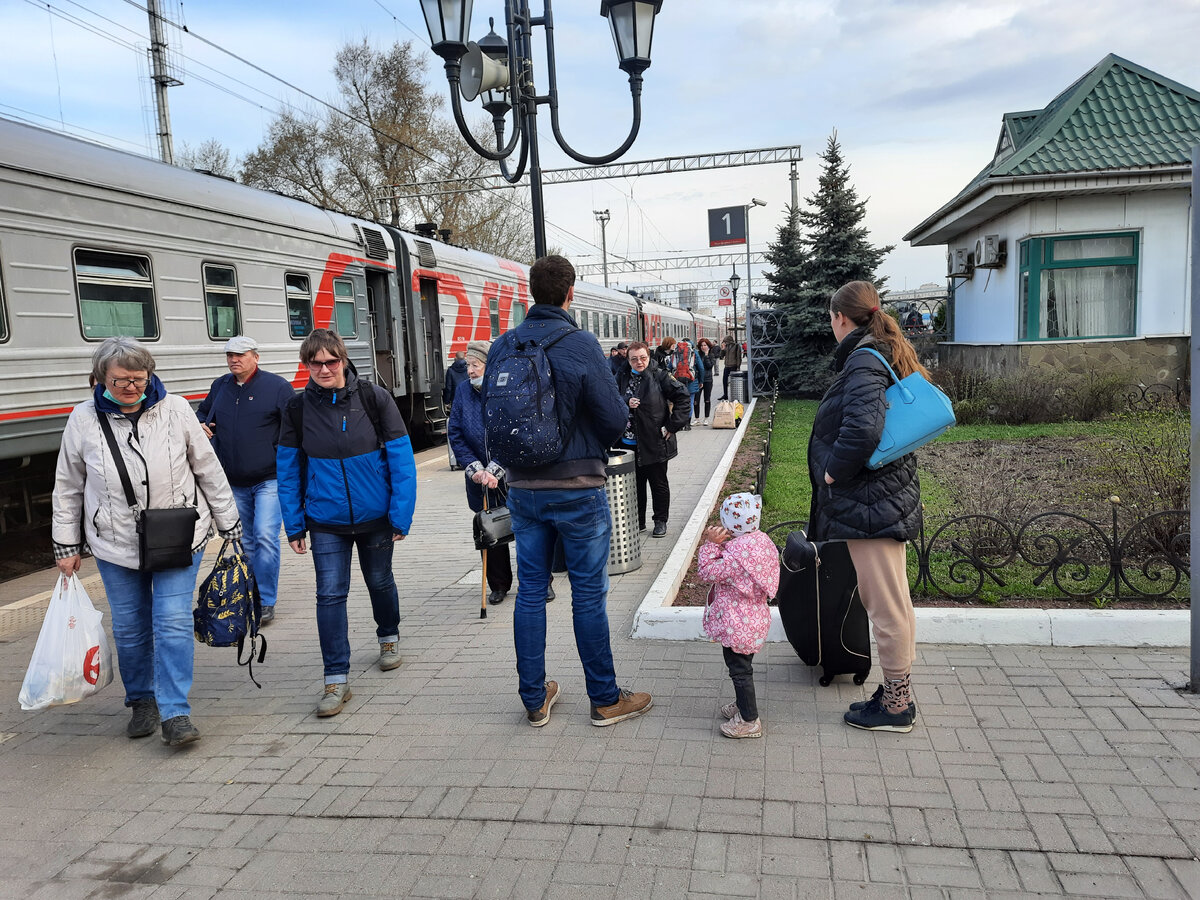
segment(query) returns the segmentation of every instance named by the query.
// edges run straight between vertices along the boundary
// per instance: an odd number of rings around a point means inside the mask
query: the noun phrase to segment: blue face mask
[[[119,406],[133,405],[135,404],[124,404],[112,395],[108,389],[105,389],[103,393],[103,397],[108,400]],[[146,401],[147,394],[143,393],[136,402],[139,403]]]

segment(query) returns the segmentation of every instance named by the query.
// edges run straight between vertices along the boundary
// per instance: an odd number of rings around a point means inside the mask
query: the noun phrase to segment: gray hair
[[[148,376],[155,371],[155,361],[148,348],[134,339],[126,336],[109,337],[101,343],[93,355],[93,368],[92,373],[98,383],[106,383],[108,370],[114,363],[130,371],[146,371]]]

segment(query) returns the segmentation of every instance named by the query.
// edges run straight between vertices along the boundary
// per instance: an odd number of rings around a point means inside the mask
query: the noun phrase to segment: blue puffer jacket
[[[283,417],[277,456],[278,491],[288,541],[302,539],[308,529],[354,535],[388,528],[401,535],[409,532],[415,507],[416,466],[409,437],[394,400],[383,389],[359,380],[352,367],[347,367],[345,388],[327,391],[310,380],[303,392],[290,402]],[[369,391],[375,395],[368,402],[378,411],[378,431],[364,403],[363,393]]]
[[[468,381],[459,387],[455,395],[447,426],[448,441],[458,464],[468,471],[464,473],[468,504],[473,513],[483,509],[483,487],[471,480],[471,468],[476,462],[485,468],[492,460],[487,452],[481,391],[475,389]],[[489,506],[500,505],[503,495],[502,491],[489,491]]]
[[[604,477],[608,449],[621,438],[628,418],[628,411],[617,389],[613,374],[596,337],[587,331],[574,330],[545,351],[555,379],[556,401],[560,422],[569,429],[570,438],[558,461],[537,468],[521,469],[519,460],[504,460],[510,487],[521,487],[523,483],[573,479],[583,475]],[[535,303],[516,332],[521,340],[540,339],[561,329],[563,325],[574,324],[568,312],[561,307]],[[493,355],[499,346],[498,341],[492,349]]]

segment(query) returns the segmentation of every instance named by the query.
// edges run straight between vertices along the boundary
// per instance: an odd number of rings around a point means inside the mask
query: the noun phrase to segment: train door
[[[448,411],[442,406],[442,391],[445,383],[446,355],[443,347],[441,321],[439,313],[437,280],[421,278],[420,283],[421,325],[423,332],[422,348],[429,388],[424,397],[425,420],[431,436],[445,433]]]
[[[400,374],[402,359],[402,343],[397,332],[397,320],[392,314],[391,290],[388,271],[368,269],[366,273],[367,303],[373,356],[377,382],[395,396],[401,383]]]

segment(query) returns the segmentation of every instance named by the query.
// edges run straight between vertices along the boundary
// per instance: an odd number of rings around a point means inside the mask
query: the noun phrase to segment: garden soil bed
[[[975,441],[936,443],[921,450],[921,464],[955,497],[963,515],[986,512],[1016,522],[1039,511],[1058,508],[1084,516],[1108,531],[1111,527],[1112,505],[1104,474],[1111,447],[1079,437],[1028,438],[1019,442]],[[734,492],[753,489],[755,471],[765,436],[765,424],[755,422],[755,415],[717,501]],[[914,606],[937,608],[1004,608],[1096,609],[1092,601],[1045,598],[1007,598],[1000,604],[955,600],[943,597],[914,595]],[[703,606],[709,587],[698,580],[694,555],[673,606]],[[1123,608],[1166,610],[1189,609],[1187,600],[1130,600]],[[719,525],[719,506],[710,511],[708,525]],[[1136,510],[1122,509],[1119,513],[1122,522],[1128,524]],[[795,519],[807,518],[808,509],[796,511]],[[761,424],[761,433],[753,427]]]

